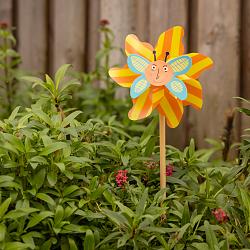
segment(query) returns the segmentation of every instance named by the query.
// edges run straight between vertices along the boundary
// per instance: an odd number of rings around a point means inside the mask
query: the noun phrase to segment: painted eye
[[[156,69],[156,65],[152,65],[152,70],[155,71]]]
[[[168,67],[166,66],[164,66],[163,69],[166,73],[168,71]]]

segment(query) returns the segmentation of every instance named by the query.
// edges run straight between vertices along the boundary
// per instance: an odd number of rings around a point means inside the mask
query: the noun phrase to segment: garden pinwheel
[[[165,139],[165,120],[170,128],[178,127],[184,111],[183,106],[190,105],[197,109],[201,109],[202,105],[202,88],[200,83],[197,79],[204,70],[212,66],[213,62],[210,58],[198,53],[191,53],[183,55],[184,49],[182,42],[184,32],[183,28],[179,26],[175,26],[161,34],[154,49],[149,43],[141,42],[135,35],[131,34],[126,37],[125,44],[125,51],[128,57],[126,65],[122,68],[111,68],[109,72],[110,77],[122,87],[130,88],[130,95],[132,99],[133,105],[127,116],[132,120],[138,120],[149,116],[155,108],[159,111],[160,134],[160,184],[161,188],[166,188]]]

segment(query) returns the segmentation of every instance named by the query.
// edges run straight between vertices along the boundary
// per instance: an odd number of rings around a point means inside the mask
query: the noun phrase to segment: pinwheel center
[[[165,61],[159,60],[153,62],[148,65],[145,71],[145,76],[147,80],[151,85],[156,86],[162,86],[166,84],[171,80],[174,75],[174,73],[170,65],[168,65]]]

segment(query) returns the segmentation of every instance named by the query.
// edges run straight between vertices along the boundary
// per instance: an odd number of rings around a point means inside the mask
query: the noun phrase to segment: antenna
[[[169,52],[166,52],[165,58],[164,60],[166,63],[167,58],[169,54]]]
[[[156,61],[156,51],[155,50],[153,51],[154,57],[154,61]]]

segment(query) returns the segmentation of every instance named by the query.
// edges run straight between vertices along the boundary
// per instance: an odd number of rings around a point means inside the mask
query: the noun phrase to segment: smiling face
[[[172,69],[166,62],[159,60],[153,62],[148,65],[145,71],[145,76],[148,82],[153,85],[156,86],[162,86],[168,83],[174,75],[174,73]]]

